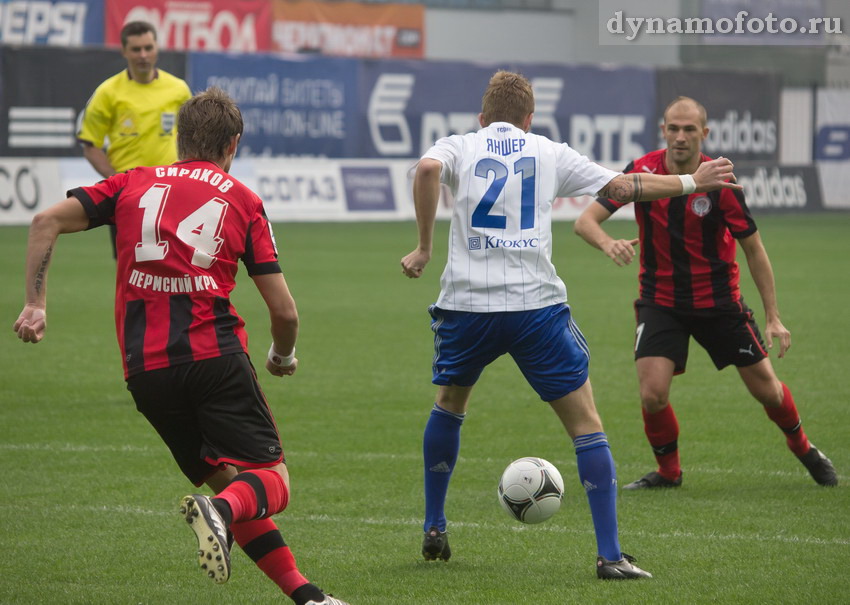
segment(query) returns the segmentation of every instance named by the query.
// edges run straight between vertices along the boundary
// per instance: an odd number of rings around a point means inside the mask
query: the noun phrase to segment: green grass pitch
[[[507,358],[486,370],[473,396],[447,509],[454,555],[449,563],[425,563],[421,558],[421,436],[435,390],[429,381],[432,340],[426,308],[436,298],[449,226],[439,223],[434,259],[421,280],[403,278],[398,261],[416,244],[414,224],[276,224],[282,263],[302,319],[297,376],[283,380],[259,374],[277,417],[292,476],[293,495],[289,508],[276,518],[304,573],[318,585],[355,604],[710,603],[847,603],[850,599],[846,562],[850,559],[850,418],[847,379],[850,283],[850,214],[758,218],[776,274],[782,319],[793,335],[789,356],[773,363],[796,397],[809,437],[836,463],[842,484],[833,490],[817,487],[786,447],[782,435],[747,393],[733,368],[717,373],[700,347],[692,346],[688,372],[675,380],[671,397],[680,419],[684,485],[680,490],[619,494],[620,542],[656,578],[642,582],[602,583],[594,578],[595,545],[586,499],[577,479],[572,446],[551,411],[536,397]],[[124,389],[112,315],[114,270],[106,230],[61,237],[50,273],[47,338],[36,346],[19,343],[10,328],[22,304],[26,228],[0,228],[0,302],[4,326],[0,343],[0,452],[4,473],[0,499],[0,604],[250,604],[288,602],[240,550],[234,553],[233,577],[226,586],[213,585],[196,569],[194,537],[176,513],[180,497],[193,491]],[[654,468],[643,432],[631,353],[637,266],[619,268],[573,235],[570,223],[556,224],[555,263],[567,285],[573,313],[592,347],[591,377],[622,485]],[[541,526],[523,526],[509,519],[496,501],[497,480],[508,461],[526,455],[542,456],[560,467],[567,492],[560,512]],[[242,270],[234,302],[248,324],[253,358],[262,364],[270,339],[264,305]],[[760,299],[743,267],[745,296],[763,325]],[[631,238],[635,225],[613,221],[610,231]]]

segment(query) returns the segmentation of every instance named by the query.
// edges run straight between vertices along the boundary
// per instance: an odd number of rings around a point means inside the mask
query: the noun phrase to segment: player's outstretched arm
[[[265,303],[269,312],[273,341],[266,364],[266,369],[272,374],[278,376],[290,376],[297,370],[298,361],[295,357],[295,346],[298,334],[299,320],[296,304],[290,292],[284,276],[280,273],[251,276]]]
[[[628,240],[624,239],[613,239],[600,225],[611,216],[611,212],[597,202],[592,202],[582,213],[575,223],[574,232],[592,246],[602,251],[619,266],[624,266],[631,263],[636,254],[634,247],[640,242],[637,238]]]
[[[428,158],[424,158],[418,162],[414,179],[413,191],[418,231],[418,245],[414,250],[401,259],[402,273],[411,279],[420,277],[431,257],[433,241],[433,233],[440,192],[440,178],[442,165],[440,161]]]
[[[599,192],[598,196],[607,197],[622,203],[654,200],[697,192],[706,192],[724,188],[739,190],[743,187],[735,182],[732,162],[725,157],[701,163],[694,175],[661,175],[645,173],[634,173],[619,175],[613,179]]]
[[[57,238],[60,234],[81,231],[88,227],[89,221],[82,206],[78,200],[72,197],[56,204],[35,216],[32,221],[29,232],[26,260],[25,305],[12,328],[23,342],[37,343],[43,338],[46,328],[46,295],[48,270]]]

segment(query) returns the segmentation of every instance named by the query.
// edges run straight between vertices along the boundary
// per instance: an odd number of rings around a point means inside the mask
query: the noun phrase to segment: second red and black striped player
[[[773,269],[742,191],[727,187],[710,193],[694,193],[688,177],[711,159],[700,151],[709,131],[705,107],[690,97],[677,97],[665,109],[661,132],[667,145],[630,163],[626,173],[677,174],[683,182],[680,196],[633,204],[639,231],[637,239],[613,239],[600,225],[626,203],[600,197],[584,211],[575,224],[576,233],[621,266],[631,263],[639,245],[639,297],[635,303],[636,326],[634,351],[645,431],[658,463],[658,469],[627,485],[625,489],[681,486],[682,478],[678,447],[679,425],[669,398],[673,376],[685,371],[691,337],[705,349],[718,369],[733,364],[753,397],[762,404],[768,417],[784,432],[788,446],[820,485],[837,485],[837,475],[830,461],[808,441],[790,389],[778,379],[767,353],[776,338],[781,359],[790,346],[792,338],[780,319]],[[740,271],[736,259],[736,247],[741,246],[750,273],[764,306],[766,347],[751,310],[745,304],[739,287]]]

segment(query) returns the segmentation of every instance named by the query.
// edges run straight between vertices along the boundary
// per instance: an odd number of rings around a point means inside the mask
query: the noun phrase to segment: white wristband
[[[279,367],[283,368],[291,366],[295,358],[295,347],[289,355],[285,356],[278,354],[274,347],[274,343],[272,343],[268,353],[268,360],[273,364]]]
[[[696,190],[696,185],[695,180],[691,174],[686,174],[684,175],[678,175],[682,185],[682,191],[681,195],[688,195],[694,193]]]

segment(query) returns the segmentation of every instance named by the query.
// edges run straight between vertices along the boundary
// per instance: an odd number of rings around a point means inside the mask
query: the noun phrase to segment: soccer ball
[[[535,457],[525,457],[511,462],[502,474],[498,488],[499,502],[511,517],[523,523],[534,524],[547,520],[560,509],[564,488],[563,480],[556,467],[544,459]]]

